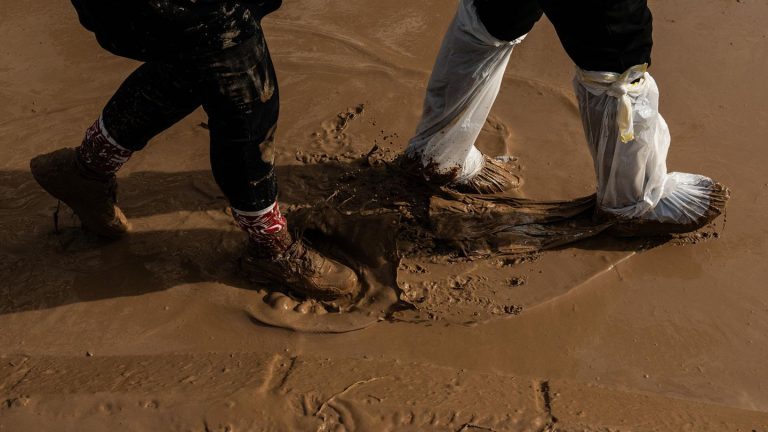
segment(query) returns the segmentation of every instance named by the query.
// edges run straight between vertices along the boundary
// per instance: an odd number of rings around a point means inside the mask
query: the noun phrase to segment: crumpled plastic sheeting
[[[555,248],[596,236],[614,225],[615,221],[600,222],[593,220],[595,205],[594,195],[571,200],[555,201],[543,201],[501,196],[481,196],[460,194],[445,189],[430,199],[429,218],[435,238],[463,251],[468,255],[517,254],[537,252]]]
[[[670,143],[669,128],[658,110],[659,92],[655,81],[646,70],[646,65],[639,65],[629,69],[623,74],[577,70],[574,84],[586,136],[595,165],[597,177],[597,205],[601,210],[624,219],[642,220],[685,225],[694,224],[711,212],[714,181],[705,176],[683,173],[667,173],[666,159]]]
[[[525,36],[511,42],[501,41],[490,35],[481,22],[471,0],[461,0],[457,13],[444,39],[428,85],[422,118],[415,136],[411,139],[407,153],[412,158],[421,160],[425,167],[441,175],[448,175],[458,182],[470,179],[483,168],[483,155],[474,145],[499,91],[505,70],[514,47],[522,41]]]

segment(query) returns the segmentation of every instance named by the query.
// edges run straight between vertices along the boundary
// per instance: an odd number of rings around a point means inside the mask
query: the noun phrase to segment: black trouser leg
[[[473,0],[479,16],[489,33],[500,40],[511,41],[529,32],[541,16],[543,10],[554,25],[563,46],[573,61],[584,70],[622,73],[633,66],[651,62],[652,36],[652,15],[645,0]]]
[[[546,15],[552,22],[566,51],[575,63],[582,69],[592,71],[602,71],[622,73],[633,66],[651,62],[652,38],[652,15],[647,5],[647,0],[538,0]]]
[[[490,34],[499,40],[508,41],[512,41],[530,32],[534,25],[541,17],[543,12],[536,0],[474,0],[474,4],[477,10],[479,18]]]
[[[103,121],[108,132],[120,145],[130,150],[137,151],[143,149],[151,139],[194,111],[201,103],[194,91],[194,80],[186,64],[151,62],[142,65],[127,78],[107,104],[103,112]]]
[[[215,179],[234,208],[245,211],[256,211],[267,207],[276,201],[277,185],[274,175],[274,133],[279,111],[279,95],[274,69],[263,37],[259,34],[239,45],[213,55],[188,61],[168,63],[152,62],[142,65],[127,79],[106,106],[103,116],[106,129],[120,145],[131,150],[139,150],[145,147],[148,141],[189,114],[202,104],[209,116],[211,143],[211,163]]]
[[[203,106],[209,116],[211,140],[211,161],[214,177],[234,208],[244,211],[256,211],[264,209],[274,203],[277,197],[277,184],[274,172],[274,135],[279,113],[279,92],[275,72],[263,37],[255,37],[218,57],[206,70],[206,83],[202,94]]]

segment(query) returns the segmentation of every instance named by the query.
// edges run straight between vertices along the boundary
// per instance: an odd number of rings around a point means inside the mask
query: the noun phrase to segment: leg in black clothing
[[[650,64],[652,43],[652,15],[647,5],[647,0],[519,0],[515,1],[503,0],[473,0],[479,16],[489,33],[500,40],[511,41],[529,32],[544,12],[554,25],[566,51],[575,63],[583,70],[616,72],[621,73],[633,66],[645,63]]]
[[[474,5],[483,24],[491,35],[500,40],[507,41],[512,41],[528,33],[542,16],[543,12],[536,0],[474,0]]]
[[[652,15],[647,5],[647,0],[538,0],[549,19],[553,22],[564,48],[575,63],[583,70],[622,73],[633,66],[651,62],[652,36]]]
[[[103,119],[105,127],[112,137],[122,146],[133,151],[142,150],[152,138],[187,116],[200,106],[200,100],[193,90],[194,73],[187,64],[175,63],[148,62],[142,65],[129,76],[106,105],[103,112]]]
[[[116,142],[129,150],[136,151],[143,149],[151,139],[188,115],[202,104],[209,116],[211,143],[211,163],[215,179],[234,208],[245,211],[258,211],[273,204],[277,196],[277,185],[274,174],[274,134],[279,111],[279,98],[275,72],[263,37],[259,34],[237,46],[212,55],[184,62],[149,62],[138,68],[122,85],[104,109],[103,118],[105,128]]]
[[[261,210],[273,204],[277,197],[277,184],[274,173],[274,135],[279,113],[279,93],[275,73],[264,38],[259,34],[242,44],[218,55],[203,67],[203,85],[201,93],[204,108],[209,116],[211,139],[211,162],[214,176],[217,182],[235,209],[248,212]]]

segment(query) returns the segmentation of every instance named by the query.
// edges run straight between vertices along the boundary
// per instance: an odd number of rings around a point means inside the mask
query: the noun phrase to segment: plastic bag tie
[[[619,100],[618,105],[617,120],[620,138],[623,143],[627,143],[635,139],[632,106],[632,93],[642,85],[642,81],[637,82],[638,78],[644,78],[647,71],[647,64],[633,66],[622,74],[610,72],[598,72],[577,70],[577,77],[580,83],[593,94],[598,95],[606,94]]]

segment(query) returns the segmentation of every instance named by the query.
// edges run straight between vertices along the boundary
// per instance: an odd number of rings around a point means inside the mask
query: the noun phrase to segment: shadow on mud
[[[51,308],[71,303],[140,295],[190,283],[217,282],[244,289],[255,288],[237,274],[237,259],[244,246],[244,237],[226,214],[227,204],[208,170],[177,173],[135,172],[120,178],[120,204],[128,217],[143,224],[143,229],[118,241],[107,243],[79,230],[76,218],[63,211],[63,229],[55,233],[52,218],[57,202],[43,192],[26,171],[8,171],[0,173],[0,314]],[[360,226],[362,218],[385,214],[398,222],[376,228],[396,238],[395,250],[379,247],[375,235],[369,241],[343,245],[348,256],[395,261],[400,256],[495,254],[527,253],[573,245],[586,249],[635,250],[647,246],[647,242],[616,240],[599,235],[606,227],[591,223],[592,197],[560,202],[539,202],[512,197],[480,198],[429,188],[403,171],[389,157],[369,157],[361,160],[279,166],[280,196],[293,230],[309,229],[317,247],[332,252],[344,239],[371,227]],[[323,227],[313,226],[311,212],[319,209],[347,217],[328,219]],[[377,263],[361,261],[354,265],[373,267]]]

